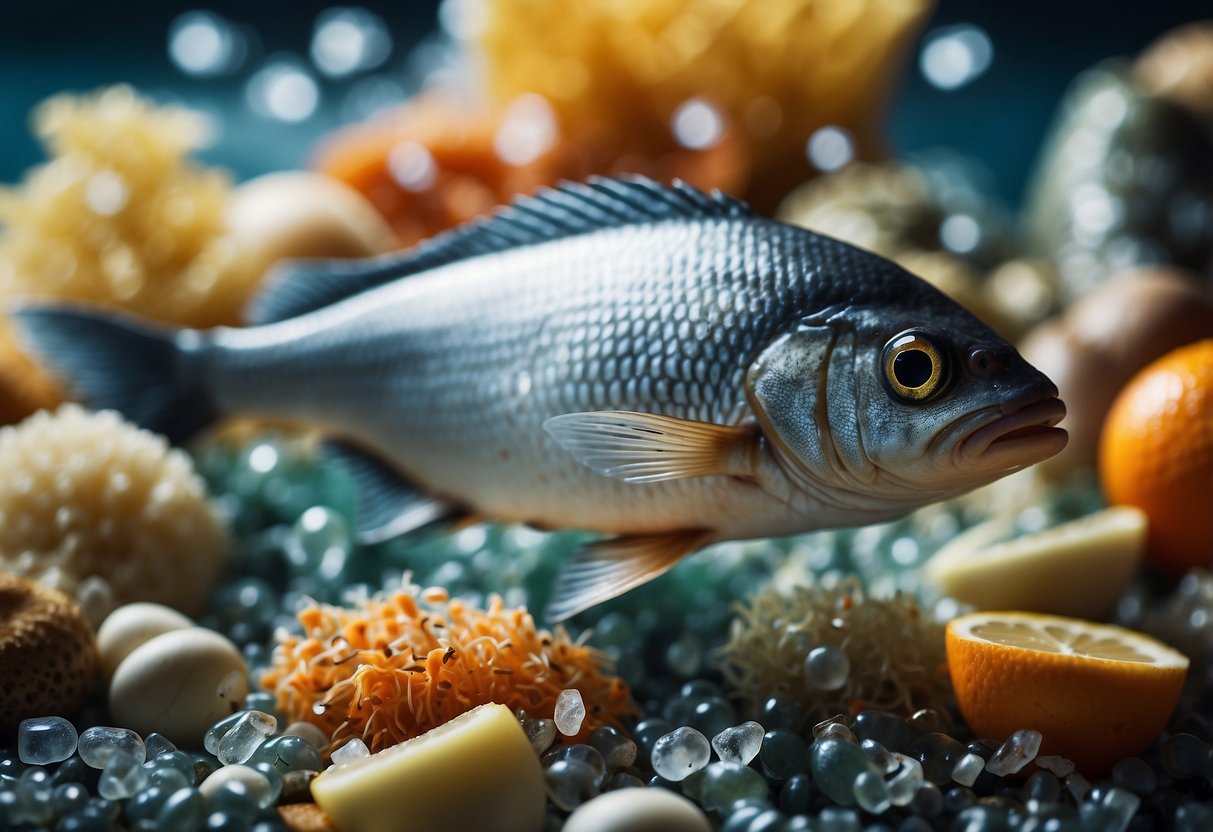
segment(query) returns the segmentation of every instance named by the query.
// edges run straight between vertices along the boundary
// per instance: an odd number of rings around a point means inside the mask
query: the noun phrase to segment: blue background
[[[960,90],[945,92],[930,87],[917,69],[917,45],[907,64],[889,121],[890,142],[899,153],[945,145],[986,163],[999,193],[1015,204],[1058,100],[1076,73],[1106,57],[1136,54],[1162,32],[1182,22],[1213,16],[1210,2],[1157,2],[1122,6],[1105,2],[1039,2],[966,2],[944,0],[923,32],[941,25],[965,22],[983,27],[994,44],[993,64],[983,76]],[[183,11],[201,7],[255,28],[261,42],[260,57],[287,52],[306,57],[315,18],[332,2],[255,3],[218,0],[201,5],[136,0],[120,3],[84,3],[59,0],[0,0],[0,183],[16,182],[24,169],[43,157],[27,126],[28,113],[39,100],[62,90],[84,91],[116,82],[129,82],[147,93],[233,114],[248,110],[242,92],[250,67],[228,79],[193,79],[181,74],[167,57],[166,42],[169,23]],[[229,166],[240,178],[271,170],[301,166],[317,137],[341,122],[335,107],[327,107],[302,125],[275,124],[253,114],[228,119],[229,129],[203,158]],[[402,67],[408,50],[435,27],[435,2],[361,3],[386,19],[396,44],[390,60],[380,71],[390,73]]]

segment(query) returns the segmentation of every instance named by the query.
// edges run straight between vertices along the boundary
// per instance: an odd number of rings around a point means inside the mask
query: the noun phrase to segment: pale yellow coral
[[[773,585],[757,594],[749,604],[739,608],[729,640],[723,650],[723,673],[733,690],[755,714],[769,697],[777,695],[796,701],[807,718],[814,721],[873,707],[908,715],[921,708],[951,701],[952,693],[946,666],[944,629],[905,594],[880,599],[866,594],[857,579],[785,590]],[[813,686],[805,679],[805,659],[813,649],[824,646],[841,649],[849,659],[849,672],[841,686],[828,690]]]
[[[528,0],[482,0],[475,8],[490,94],[504,104],[525,93],[538,93],[549,100],[566,126],[630,154],[660,147],[670,139],[672,118],[691,99],[710,103],[729,125],[741,131],[750,150],[753,178],[747,196],[765,210],[813,172],[804,154],[807,140],[822,126],[839,126],[851,136],[861,159],[882,155],[881,122],[895,75],[919,25],[925,21],[933,5],[930,0],[587,0],[574,3]]]
[[[225,216],[231,185],[227,174],[197,165],[188,155],[206,142],[206,121],[198,114],[179,107],[157,107],[125,86],[117,86],[86,97],[58,96],[43,103],[35,112],[35,130],[52,155],[51,161],[27,173],[22,187],[0,190],[0,294],[81,300],[119,307],[165,322],[202,327],[236,322],[266,263],[250,255],[227,233]]]
[[[117,604],[139,600],[168,604],[193,615],[202,612],[230,548],[225,527],[207,499],[203,484],[183,451],[171,449],[162,438],[129,424],[112,412],[89,412],[76,405],[65,405],[53,413],[41,411],[19,425],[0,428],[0,569],[74,592],[87,577],[96,576],[108,583]]]

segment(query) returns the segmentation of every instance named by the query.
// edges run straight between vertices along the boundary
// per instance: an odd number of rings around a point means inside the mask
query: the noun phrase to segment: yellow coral
[[[168,604],[193,615],[202,612],[230,548],[225,527],[207,499],[203,484],[183,451],[170,449],[162,438],[131,425],[112,412],[91,413],[75,405],[65,405],[52,414],[43,410],[21,423],[0,430],[0,570],[32,578],[72,592],[90,575],[106,581],[117,603],[143,600]]]
[[[120,307],[158,320],[197,327],[235,323],[265,264],[245,253],[226,232],[225,215],[231,184],[226,174],[203,168],[190,160],[188,154],[205,143],[207,122],[200,115],[178,107],[156,107],[126,86],[116,86],[87,97],[58,96],[43,103],[35,113],[36,132],[54,158],[27,174],[23,187],[0,190],[0,294],[85,300]]]
[[[616,726],[634,710],[629,690],[621,680],[603,673],[606,658],[593,649],[571,640],[562,627],[552,632],[539,629],[525,608],[506,608],[499,596],[492,596],[486,611],[470,607],[436,587],[421,593],[415,585],[348,609],[312,603],[298,613],[306,635],[285,637],[274,651],[273,663],[260,682],[277,696],[279,706],[289,719],[312,722],[332,737],[332,748],[358,736],[373,752],[421,734],[476,706],[495,701],[537,717],[552,718],[556,698],[563,689],[578,688],[588,709],[578,740],[584,741],[594,729],[604,724]]]
[[[747,196],[761,208],[770,209],[787,190],[813,173],[805,157],[806,142],[821,126],[836,125],[852,134],[862,159],[881,155],[880,124],[896,71],[915,32],[933,7],[930,0],[610,0],[581,0],[575,3],[537,2],[533,0],[483,0],[485,15],[479,41],[485,56],[487,84],[495,99],[504,104],[525,93],[537,93],[550,100],[565,125],[602,144],[617,145],[626,155],[666,146],[677,109],[693,98],[708,101],[719,110],[727,124],[743,131],[751,152],[753,178]]]

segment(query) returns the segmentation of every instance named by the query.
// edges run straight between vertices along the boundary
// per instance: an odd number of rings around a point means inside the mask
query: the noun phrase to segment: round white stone
[[[111,676],[120,663],[136,648],[154,637],[170,631],[193,627],[194,623],[188,617],[174,609],[165,605],[147,602],[137,602],[124,605],[115,609],[104,619],[97,633],[98,648],[103,671],[107,677]]]
[[[666,789],[654,788],[625,788],[605,793],[583,804],[570,815],[563,828],[564,832],[711,832],[712,826],[707,816],[689,800]]]
[[[145,735],[154,731],[161,733],[177,745],[188,748],[200,747],[205,733],[213,723],[239,710],[248,691],[247,670],[239,650],[229,639],[207,628],[191,627],[157,635],[133,650],[117,667],[110,684],[108,700],[112,718],[116,723]]]

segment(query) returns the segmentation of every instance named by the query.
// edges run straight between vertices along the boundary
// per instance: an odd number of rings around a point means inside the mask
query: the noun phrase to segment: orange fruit
[[[1104,773],[1122,758],[1140,753],[1159,735],[1177,705],[1187,673],[1188,658],[1149,636],[1118,627],[1065,617],[1021,612],[976,612],[953,619],[946,628],[947,661],[960,711],[971,730],[979,737],[1002,741],[1019,729],[1035,729],[1042,734],[1041,754],[1068,757],[1088,777]]]
[[[1141,370],[1119,393],[1104,422],[1099,451],[1099,471],[1104,491],[1109,503],[1135,505],[1148,516],[1147,561],[1177,575],[1194,566],[1213,566],[1213,339],[1205,339],[1170,352]]]

